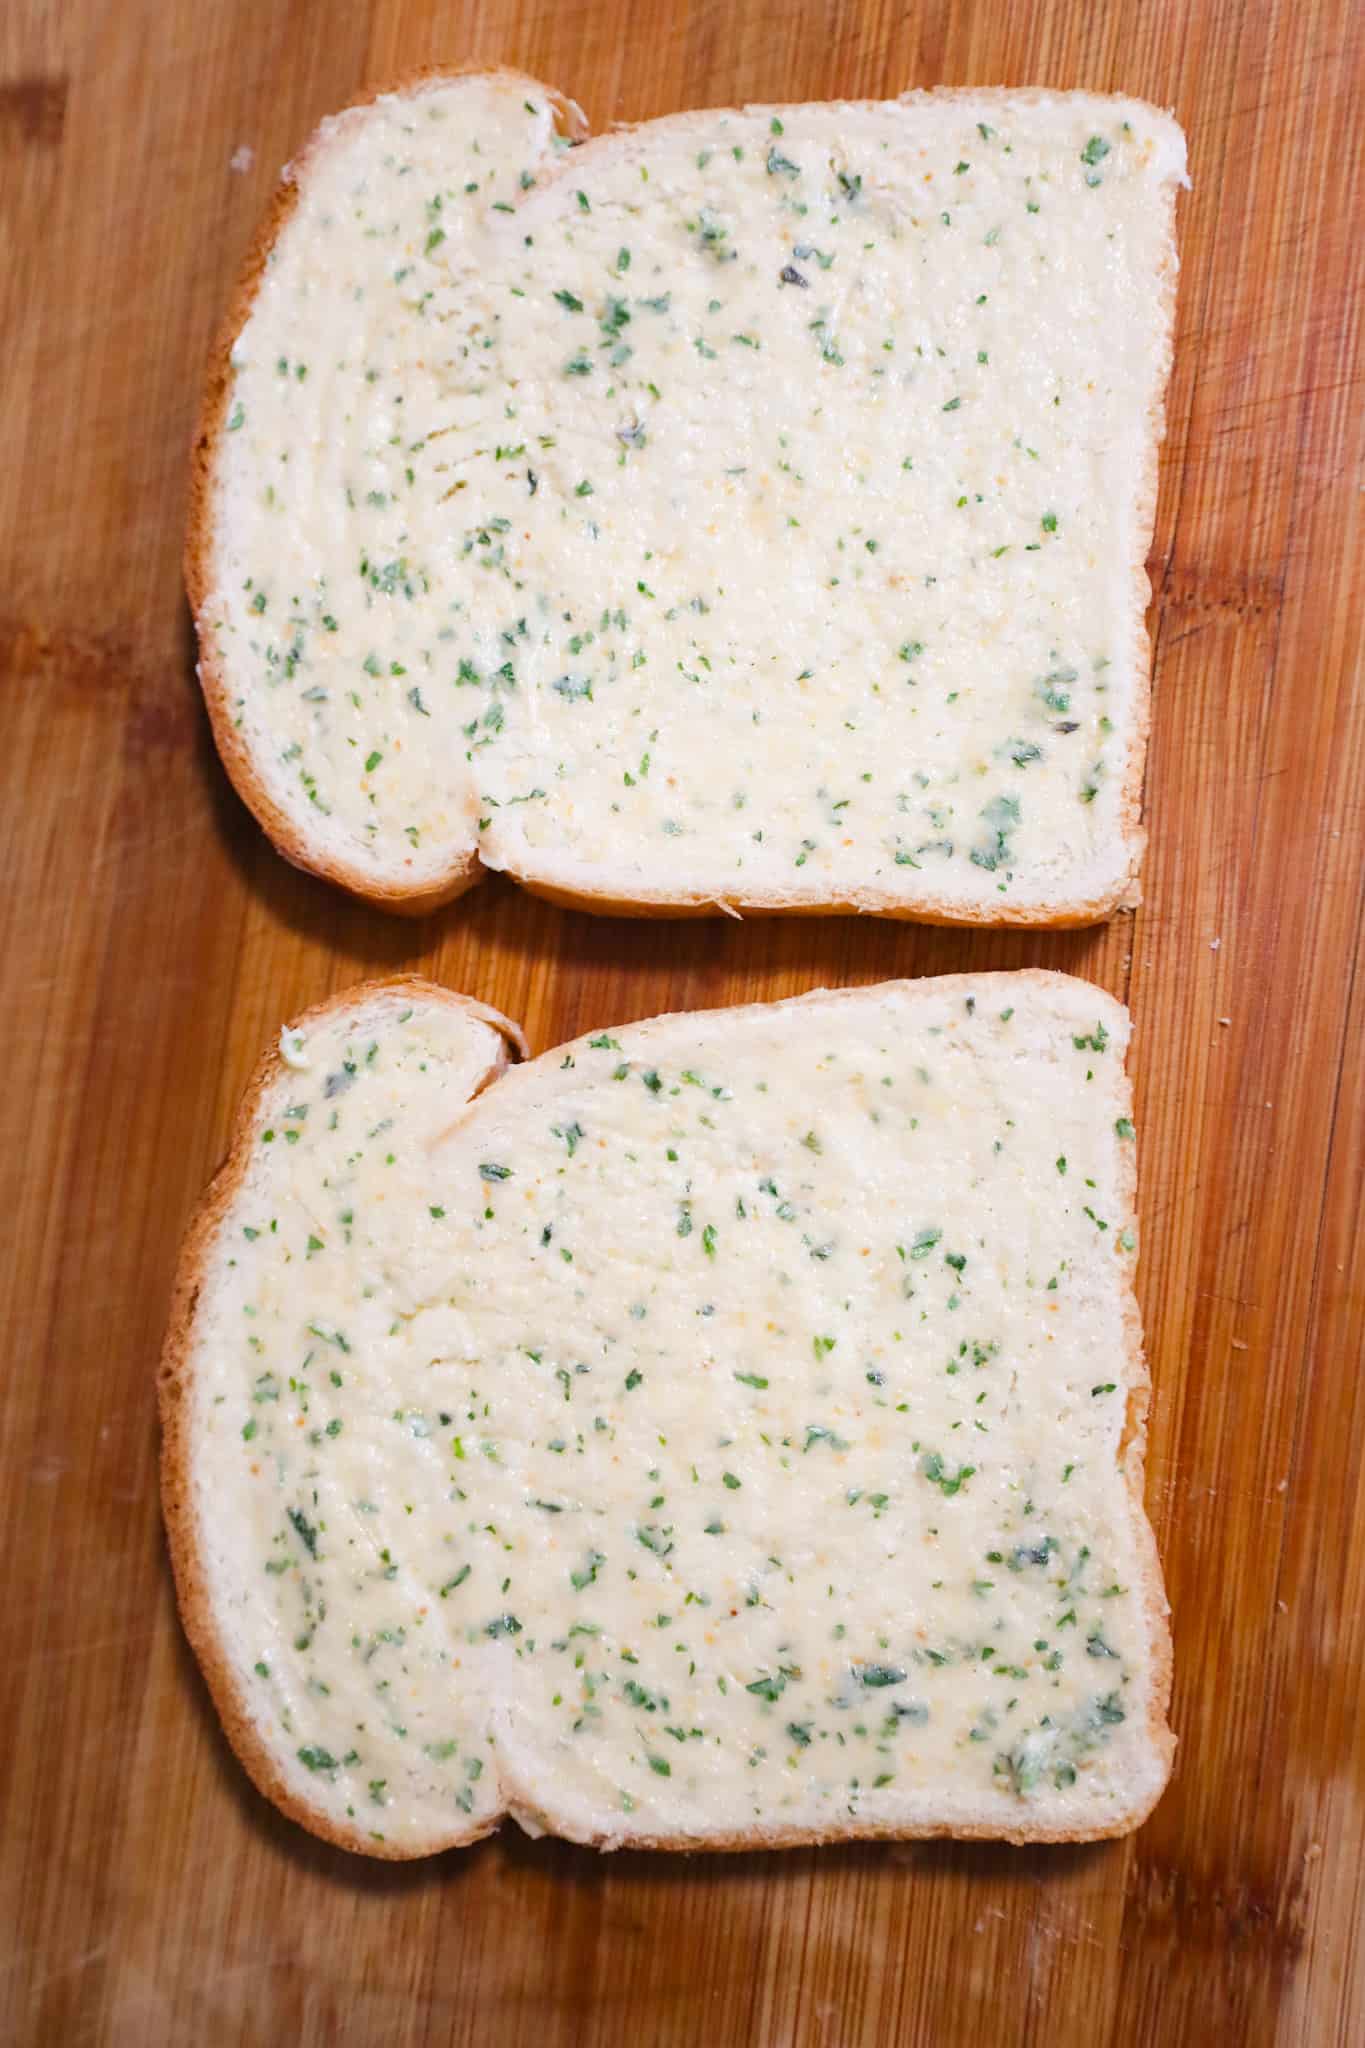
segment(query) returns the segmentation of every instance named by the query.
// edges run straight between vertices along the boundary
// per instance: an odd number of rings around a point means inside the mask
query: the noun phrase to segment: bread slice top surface
[[[165,1500],[184,1618],[232,1740],[262,1790],[320,1835],[379,1856],[412,1856],[475,1839],[503,1817],[601,1845],[753,1847],[867,1834],[1069,1839],[1122,1832],[1144,1817],[1169,1774],[1169,1642],[1159,1570],[1140,1495],[1147,1386],[1133,1293],[1134,1171],[1122,1006],[1069,977],[1020,972],[886,986],[602,1030],[508,1072],[498,1026],[427,983],[375,984],[334,1001],[285,1034],[244,1108],[232,1157],[187,1245],[163,1377]]]
[[[1175,271],[1171,217],[1185,149],[1176,123],[1139,102],[1077,94],[986,92],[680,115],[567,149],[546,90],[502,74],[429,81],[324,122],[292,174],[246,281],[210,391],[188,564],[206,691],[227,765],[286,853],[376,900],[412,909],[457,892],[488,866],[598,907],[859,909],[972,922],[1080,922],[1134,898],[1147,709],[1146,572]]]

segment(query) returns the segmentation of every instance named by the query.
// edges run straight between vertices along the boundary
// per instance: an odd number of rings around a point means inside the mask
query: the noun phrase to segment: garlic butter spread
[[[273,805],[358,882],[431,885],[468,849],[520,876],[608,894],[904,906],[932,900],[991,917],[1124,893],[1137,850],[1123,796],[1141,764],[1146,666],[1143,571],[1168,328],[1173,194],[1185,166],[1180,129],[1142,103],[1071,95],[958,97],[693,115],[570,150],[544,102],[514,80],[467,79],[381,100],[326,124],[297,173],[297,193],[233,352],[210,510],[210,595],[199,616],[230,718]]]
[[[208,1252],[197,1312],[190,1430],[195,1509],[213,1619],[249,1714],[295,1795],[374,1844],[432,1846],[476,1832],[509,1807],[526,1825],[612,1842],[788,1827],[1096,1828],[1155,1794],[1166,1768],[1150,1731],[1160,1590],[1149,1533],[1119,1463],[1133,1360],[1131,1161],[1123,1009],[1085,983],[990,976],[888,988],[604,1030],[505,1074],[466,1107],[495,1055],[496,1033],[431,995],[383,990],[308,1027],[305,1068],[280,1070],[253,1115],[249,1165]]]

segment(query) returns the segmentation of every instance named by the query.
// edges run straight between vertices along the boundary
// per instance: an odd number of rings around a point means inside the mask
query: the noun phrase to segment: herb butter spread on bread
[[[1133,1286],[1135,1174],[1122,1007],[1086,982],[1029,971],[904,983],[607,1029],[507,1070],[502,1021],[418,980],[362,986],[305,1016],[264,1064],[184,1254],[162,1375],[165,1504],[183,1616],[233,1744],[261,1789],[319,1835],[377,1856],[415,1856],[477,1839],[503,1818],[603,1846],[750,1847],[876,1834],[1082,1839],[1127,1831],[1147,1814],[1169,1775],[1169,1637],[1158,1563],[1141,1496],[1147,1386]]]
[[[1136,900],[1149,658],[1143,611],[1175,276],[1173,214],[1185,143],[1173,119],[1131,99],[1039,92],[914,93],[899,101],[688,113],[573,146],[544,87],[499,73],[429,80],[327,120],[285,179],[216,357],[198,450],[188,565],[205,688],[220,748],[241,791],[288,857],[392,909],[429,909],[495,867],[556,898],[632,912],[858,910],[952,922],[1078,923]]]

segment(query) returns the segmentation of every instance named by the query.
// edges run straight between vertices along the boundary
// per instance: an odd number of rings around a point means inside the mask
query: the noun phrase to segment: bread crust
[[[768,896],[651,893],[624,899],[603,890],[578,889],[506,871],[528,894],[561,907],[621,918],[686,920],[724,915],[739,919],[751,916],[805,918],[874,915],[894,921],[958,929],[1002,927],[1060,929],[1087,926],[1135,904],[1137,898],[1124,891],[1104,898],[1102,909],[1085,907],[1060,913],[1046,905],[1014,904],[1008,919],[988,915],[985,907],[940,905],[928,909],[869,890],[819,903]]]
[[[213,580],[215,476],[225,427],[233,348],[253,311],[261,279],[275,245],[292,214],[312,157],[325,143],[331,122],[382,99],[442,87],[462,77],[496,77],[515,82],[554,105],[564,134],[600,154],[651,130],[695,120],[693,113],[667,116],[590,136],[581,108],[561,92],[512,69],[472,64],[424,67],[360,93],[318,127],[284,173],[248,250],[232,299],[212,346],[192,453],[184,576],[199,643],[198,674],[218,750],[232,783],[280,853],[293,865],[333,883],[358,900],[400,915],[420,918],[477,886],[487,872],[475,836],[435,880],[419,884],[377,874],[316,844],[273,798],[232,718],[227,678],[204,620]],[[1152,688],[1151,642],[1145,622],[1151,594],[1146,558],[1155,524],[1159,448],[1165,434],[1165,389],[1171,361],[1178,260],[1174,231],[1175,192],[1168,190],[1165,248],[1157,279],[1160,340],[1135,509],[1129,628],[1134,638],[1134,684],[1129,742],[1120,795],[1117,836],[1125,857],[1120,871],[1106,888],[1084,898],[962,905],[929,891],[915,901],[872,887],[833,899],[656,889],[619,895],[609,882],[591,887],[505,870],[532,894],[557,904],[607,916],[690,918],[720,915],[871,915],[946,927],[1072,928],[1101,922],[1141,901],[1139,874],[1146,843],[1142,812]],[[1055,96],[1047,89],[941,88],[900,94],[900,103],[953,101],[1035,103]],[[1095,100],[1136,105],[1131,95],[1095,93]],[[566,172],[562,165],[542,187],[542,197]],[[842,102],[853,108],[886,102]]]
[[[191,454],[188,525],[182,572],[199,643],[198,674],[215,741],[229,778],[276,848],[293,866],[333,883],[358,900],[408,917],[421,917],[444,906],[480,883],[486,872],[474,841],[436,881],[418,886],[379,877],[314,845],[271,795],[232,717],[228,684],[212,638],[205,632],[204,617],[213,586],[212,563],[215,538],[213,508],[217,463],[225,430],[233,349],[254,308],[261,281],[278,238],[292,217],[312,157],[326,142],[328,123],[386,97],[444,85],[464,76],[501,77],[547,98],[559,113],[565,134],[586,135],[582,112],[561,94],[510,68],[474,64],[418,68],[391,83],[367,88],[313,130],[301,153],[285,167],[265,213],[249,245],[231,301],[212,343]]]
[[[231,1207],[250,1163],[252,1130],[259,1103],[286,1068],[277,1045],[258,1060],[235,1116],[227,1156],[193,1213],[177,1263],[167,1330],[158,1371],[158,1403],[162,1438],[160,1468],[161,1500],[181,1619],[231,1747],[256,1786],[281,1812],[333,1845],[378,1856],[405,1857],[413,1853],[379,1844],[359,1831],[336,1827],[326,1812],[295,1796],[259,1731],[214,1619],[192,1476],[191,1378],[196,1306],[204,1272],[220,1226]],[[306,1010],[290,1028],[305,1029],[382,994],[409,991],[425,1000],[437,999],[498,1029],[515,1058],[527,1057],[526,1041],[519,1027],[490,1007],[416,976],[397,976],[355,985]],[[497,1823],[477,1826],[440,1847],[475,1841]]]
[[[191,1417],[196,1305],[219,1228],[232,1205],[252,1155],[251,1137],[260,1101],[284,1069],[280,1053],[273,1047],[260,1058],[237,1111],[226,1158],[194,1213],[180,1253],[158,1374],[162,1503],[179,1611],[230,1745],[259,1791],[284,1814],[332,1845],[387,1860],[407,1861],[474,1843],[511,1818],[533,1835],[556,1831],[532,1804],[512,1797],[496,1815],[415,1843],[380,1842],[364,1830],[338,1824],[327,1811],[299,1796],[282,1775],[259,1729],[216,1626],[193,1485]],[[1023,1845],[1093,1841],[1126,1835],[1145,1821],[1168,1782],[1176,1742],[1167,1720],[1173,1671],[1169,1610],[1142,1490],[1150,1387],[1130,1256],[1119,1280],[1129,1392],[1119,1456],[1131,1524],[1142,1560],[1142,1610],[1147,1627],[1150,1663],[1148,1737],[1159,1771],[1149,1794],[1111,1822],[1080,1829],[1037,1823],[1013,1829],[968,1821],[905,1826],[858,1819],[830,1828],[760,1827],[717,1834],[614,1837],[605,1831],[571,1838],[606,1851],[619,1846],[690,1854],[755,1851],[866,1840],[991,1840]],[[404,992],[448,1004],[495,1026],[517,1059],[529,1056],[521,1029],[495,1010],[419,976],[398,976],[357,984],[304,1012],[290,1031],[360,1007],[380,995]],[[934,989],[982,996],[983,984],[1077,987],[1080,978],[1041,968],[932,977]],[[776,1003],[743,1005],[711,1014],[732,1017],[818,1002],[831,1007],[901,988],[924,989],[926,983],[902,981],[866,988],[816,989]],[[1122,1220],[1113,1233],[1115,1257],[1123,1228],[1135,1228],[1136,1146],[1118,1148]],[[1116,999],[1094,986],[1096,1010],[1115,1023],[1128,1015]],[[1116,1083],[1121,1116],[1131,1112],[1131,1088],[1124,1070]],[[549,1049],[533,1064],[558,1060],[563,1047]],[[506,1059],[484,1085],[496,1086]]]

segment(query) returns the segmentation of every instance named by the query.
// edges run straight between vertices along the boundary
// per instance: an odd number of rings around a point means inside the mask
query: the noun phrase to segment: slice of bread
[[[621,1026],[509,1068],[510,1024],[416,979],[366,985],[306,1014],[262,1064],[182,1259],[162,1373],[164,1503],[183,1617],[232,1743],[261,1790],[319,1836],[374,1855],[409,1858],[475,1840],[503,1818],[604,1847],[749,1848],[872,1836],[958,1835],[1052,1842],[1122,1833],[1143,1820],[1169,1776],[1169,1636],[1158,1562],[1141,1499],[1148,1384],[1133,1291],[1135,1174],[1123,1007],[1087,982],[1020,971],[895,984]]]
[[[695,112],[576,144],[582,122],[542,87],[512,74],[430,77],[327,120],[285,177],[215,355],[198,448],[187,572],[213,729],[238,788],[287,857],[393,910],[429,910],[495,867],[556,900],[632,914],[861,911],[954,923],[1081,924],[1136,901],[1150,663],[1143,609],[1176,269],[1172,219],[1185,142],[1174,120],[1133,99],[1027,91],[916,93],[894,102]]]

